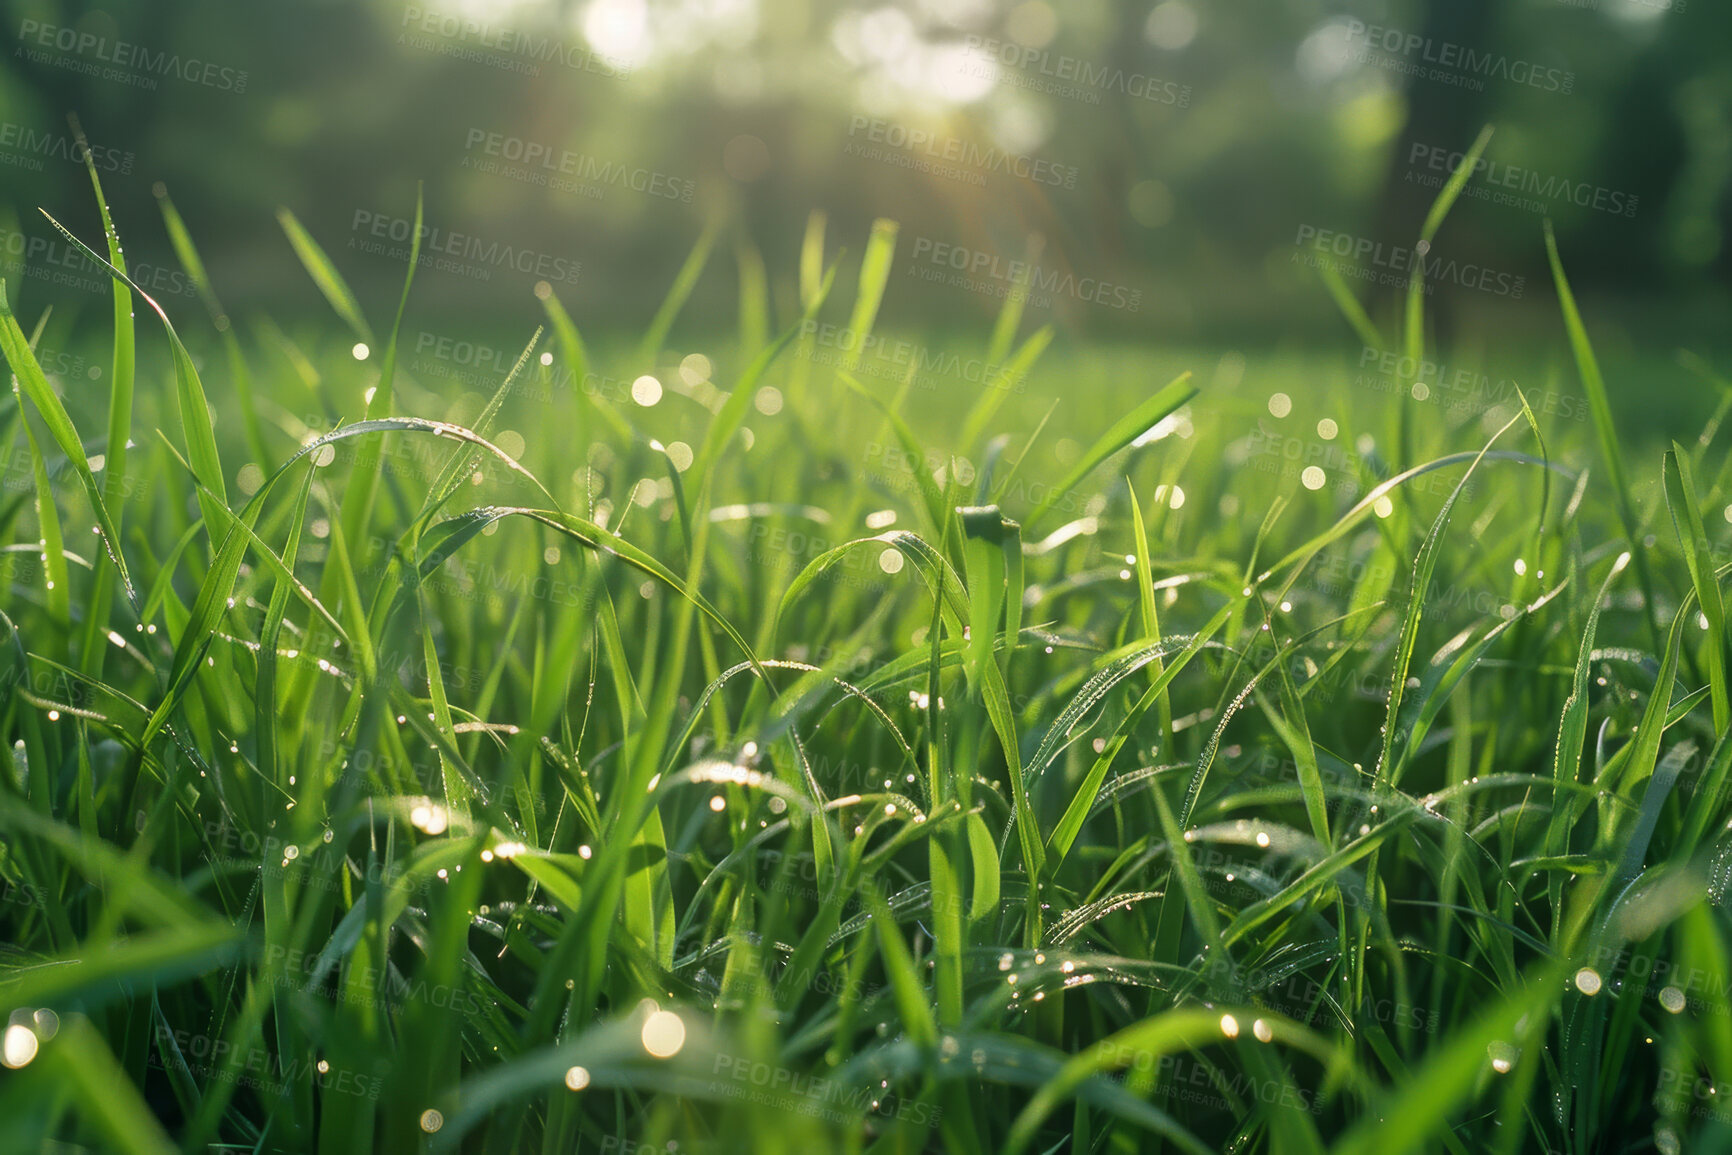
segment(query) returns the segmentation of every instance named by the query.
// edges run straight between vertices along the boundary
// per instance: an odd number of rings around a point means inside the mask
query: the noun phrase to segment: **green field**
[[[1618,421],[1554,248],[1556,323],[1532,380],[1510,381],[1431,343],[1423,291],[1358,299],[1337,283],[1342,353],[1308,357],[1089,350],[1032,324],[1013,300],[992,329],[903,355],[893,339],[867,344],[899,253],[887,221],[864,244],[809,226],[797,282],[804,316],[780,315],[749,262],[739,266],[739,333],[706,340],[680,324],[697,279],[737,274],[701,245],[640,337],[587,333],[550,289],[523,301],[521,344],[496,361],[417,339],[416,297],[358,303],[320,242],[284,216],[319,322],[230,321],[169,202],[163,221],[206,306],[158,313],[117,281],[113,317],[0,316],[12,387],[6,403],[0,732],[14,756],[0,783],[1,1148],[8,1151],[1104,1152],[1704,1151],[1732,1140],[1732,968],[1725,896],[1732,842],[1732,699],[1721,578],[1732,565],[1727,383],[1686,355],[1712,416],[1676,444]],[[82,239],[118,264],[117,237]]]

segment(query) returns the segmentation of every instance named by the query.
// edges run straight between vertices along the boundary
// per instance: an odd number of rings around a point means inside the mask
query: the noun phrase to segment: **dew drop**
[[[6,1068],[17,1069],[26,1066],[36,1057],[39,1049],[39,1038],[29,1027],[20,1023],[13,1023],[6,1028],[0,1040],[0,1061]]]

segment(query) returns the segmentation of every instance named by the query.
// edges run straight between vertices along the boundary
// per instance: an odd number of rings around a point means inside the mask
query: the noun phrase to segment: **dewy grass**
[[[1732,981],[1724,906],[1732,770],[1719,509],[1731,500],[1717,418],[1688,449],[1615,439],[1608,397],[1555,249],[1560,365],[1578,364],[1595,422],[1548,425],[1526,395],[1461,413],[1400,396],[1398,422],[1345,390],[1251,372],[1241,387],[1077,377],[1085,360],[1007,307],[987,340],[1001,372],[1062,403],[935,395],[927,407],[814,358],[814,318],[875,328],[896,255],[888,221],[840,261],[814,218],[797,270],[801,318],[772,318],[758,250],[705,233],[645,335],[590,342],[550,289],[525,307],[524,352],[484,405],[447,396],[396,348],[411,282],[378,360],[363,305],[315,240],[285,213],[285,231],[333,316],[324,343],[302,349],[265,320],[254,345],[228,325],[185,225],[164,199],[165,220],[217,324],[134,349],[121,249],[103,210],[119,327],[101,334],[0,309],[0,344],[14,380],[0,426],[16,476],[1,504],[0,729],[12,758],[0,780],[1,1149],[369,1151],[1455,1151],[1701,1150],[1732,1129]],[[678,315],[715,253],[739,258],[741,338],[697,352]],[[112,396],[63,390],[31,350],[112,344]],[[1328,287],[1366,342],[1386,331],[1339,283]]]

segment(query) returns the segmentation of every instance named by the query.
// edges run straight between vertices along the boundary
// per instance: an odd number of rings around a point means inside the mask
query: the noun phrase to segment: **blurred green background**
[[[1557,334],[1540,222],[1549,216],[1605,354],[1723,346],[1732,252],[1732,10],[1703,0],[1440,0],[1436,2],[895,0],[864,6],[805,0],[429,0],[425,4],[168,0],[87,4],[8,2],[0,29],[0,259],[26,314],[47,303],[103,313],[107,287],[74,259],[35,210],[43,205],[89,239],[98,231],[87,183],[69,148],[68,112],[82,118],[134,261],[157,264],[165,296],[198,308],[174,264],[151,192],[166,187],[191,227],[230,312],[327,317],[272,217],[284,205],[308,225],[372,309],[393,305],[418,181],[424,182],[431,247],[449,254],[416,282],[417,315],[448,333],[514,333],[538,314],[532,286],[549,278],[587,332],[640,331],[706,224],[719,228],[716,255],[681,324],[731,330],[738,296],[733,260],[748,243],[761,253],[781,321],[793,313],[800,241],[809,213],[826,213],[830,248],[859,254],[875,217],[899,220],[898,266],[880,326],[901,333],[983,332],[1028,254],[1054,291],[1036,294],[1027,316],[1076,345],[1358,347],[1306,259],[1349,249],[1349,283],[1377,317],[1387,316],[1414,237],[1451,159],[1494,122],[1489,167],[1453,211],[1432,257],[1454,262],[1429,304],[1440,344]]]

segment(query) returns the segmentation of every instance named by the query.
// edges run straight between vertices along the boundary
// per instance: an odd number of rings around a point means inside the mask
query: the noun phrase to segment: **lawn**
[[[1430,345],[1423,287],[1368,294],[1319,278],[1341,307],[1342,355],[1304,368],[1227,356],[1107,358],[1030,323],[1013,297],[993,328],[932,348],[872,333],[900,253],[890,221],[858,239],[807,227],[796,316],[782,316],[743,262],[737,335],[688,334],[680,313],[699,278],[736,275],[701,243],[641,335],[589,334],[547,285],[523,301],[521,346],[483,356],[425,336],[411,275],[400,300],[356,302],[332,254],[285,213],[281,235],[307,268],[310,325],[228,318],[180,218],[164,199],[164,225],[204,304],[157,307],[117,279],[112,317],[0,316],[12,388],[0,415],[6,457],[0,731],[14,758],[0,781],[1,1148],[110,1151],[1299,1152],[1709,1150],[1732,1134],[1732,975],[1724,901],[1732,834],[1725,575],[1732,489],[1720,406],[1674,445],[1620,427],[1554,245],[1556,321],[1537,381],[1512,381]],[[1436,236],[1470,165],[1418,228]],[[1696,360],[1705,397],[1732,395]],[[90,255],[123,263],[113,232]]]

